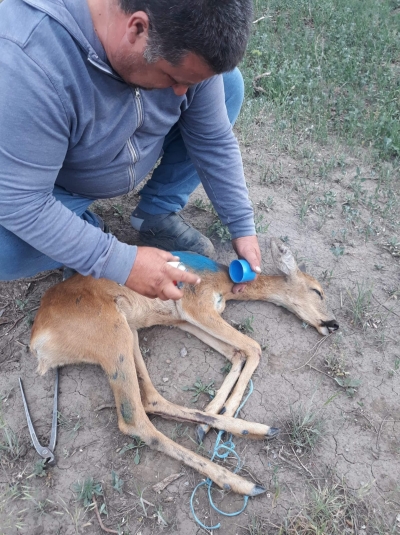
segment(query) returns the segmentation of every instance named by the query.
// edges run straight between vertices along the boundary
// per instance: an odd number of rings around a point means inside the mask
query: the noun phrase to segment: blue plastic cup
[[[256,272],[252,271],[250,265],[246,260],[242,259],[233,260],[230,264],[229,269],[229,273],[231,280],[235,283],[239,283],[253,281],[256,277]]]

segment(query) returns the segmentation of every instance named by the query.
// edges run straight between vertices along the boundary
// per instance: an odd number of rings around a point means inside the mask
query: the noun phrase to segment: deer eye
[[[321,292],[317,289],[313,288],[312,291],[316,292],[321,299],[323,299]]]

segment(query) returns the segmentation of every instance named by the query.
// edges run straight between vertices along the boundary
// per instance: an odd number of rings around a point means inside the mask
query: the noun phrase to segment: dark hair
[[[244,54],[250,32],[252,17],[252,0],[119,0],[121,9],[128,14],[143,10],[149,17],[150,25],[148,46],[145,52],[145,57],[150,63],[162,58],[174,65],[179,65],[185,55],[190,52],[202,57],[212,70],[217,74],[232,70],[240,61]]]

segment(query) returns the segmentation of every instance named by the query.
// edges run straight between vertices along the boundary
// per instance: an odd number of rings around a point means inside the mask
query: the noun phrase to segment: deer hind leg
[[[239,406],[249,381],[258,365],[261,354],[261,349],[258,343],[239,332],[228,324],[216,313],[207,310],[207,314],[193,314],[193,321],[186,314],[187,323],[177,325],[181,329],[191,333],[226,357],[232,363],[232,367],[213,400],[205,407],[205,412],[212,414],[220,413],[224,415],[232,417]],[[206,433],[210,430],[210,426],[205,424],[197,426],[197,440],[202,443]],[[271,427],[264,438],[273,438],[279,433],[279,429]]]
[[[222,488],[242,494],[254,496],[266,491],[263,487],[243,478],[183,447],[169,439],[155,428],[147,416],[141,401],[139,385],[135,367],[135,352],[139,351],[137,336],[133,334],[123,316],[110,314],[106,322],[96,322],[96,318],[89,318],[85,323],[86,332],[97,332],[102,341],[94,347],[93,340],[77,335],[74,329],[61,329],[56,336],[57,325],[37,329],[32,345],[32,350],[39,359],[39,368],[42,373],[48,369],[60,365],[83,362],[101,365],[108,377],[115,397],[119,428],[124,434],[139,436],[150,447],[188,465],[213,481]],[[113,329],[118,321],[118,330]],[[76,325],[78,330],[81,325]]]
[[[146,413],[161,416],[163,418],[208,425],[211,427],[226,431],[238,436],[245,436],[251,439],[265,439],[270,432],[270,427],[266,425],[252,422],[248,422],[241,419],[233,418],[215,414],[209,414],[205,412],[188,408],[171,403],[159,394],[152,383],[146,366],[139,348],[137,333],[134,331],[134,355],[137,374],[141,393],[142,403]]]

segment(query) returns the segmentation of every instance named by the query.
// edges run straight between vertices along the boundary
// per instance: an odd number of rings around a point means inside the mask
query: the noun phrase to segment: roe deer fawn
[[[258,343],[230,326],[220,316],[227,300],[265,300],[286,308],[314,327],[324,336],[338,328],[335,318],[328,310],[323,289],[313,277],[300,271],[287,247],[271,239],[271,250],[275,265],[281,274],[275,276],[259,275],[255,281],[247,284],[243,292],[234,294],[227,268],[207,258],[191,253],[176,253],[187,267],[201,275],[200,285],[184,287],[184,297],[178,301],[165,301],[147,298],[109,280],[76,275],[48,290],[43,298],[33,326],[30,348],[39,361],[38,370],[42,374],[52,367],[82,363],[100,364],[108,376],[115,398],[119,429],[125,434],[138,436],[150,446],[194,468],[225,489],[231,489],[237,493],[254,496],[265,491],[263,487],[245,479],[177,444],[158,431],[149,420],[147,414],[155,414],[166,418],[197,423],[200,441],[211,426],[241,436],[256,439],[273,438],[280,430],[258,423],[251,423],[234,417],[248,383],[259,362],[261,349]],[[176,405],[168,401],[157,392],[151,381],[139,348],[137,329],[155,325],[173,325],[197,337],[223,355],[232,363],[232,367],[215,396],[203,412]]]

